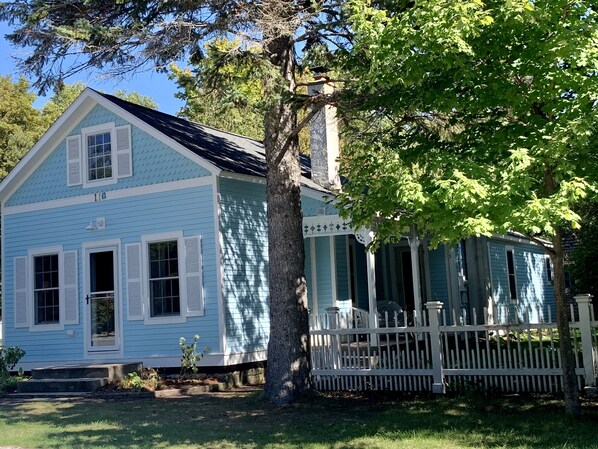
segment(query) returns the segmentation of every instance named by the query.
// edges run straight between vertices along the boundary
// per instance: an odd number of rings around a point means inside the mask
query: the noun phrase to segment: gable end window
[[[131,125],[116,127],[114,122],[104,124],[85,128],[84,127],[79,135],[67,137],[67,186],[81,185],[85,188],[101,186],[116,183],[118,179],[132,176]]]
[[[59,300],[60,296],[59,287],[59,259],[58,254],[51,254],[49,255],[35,256],[33,260],[34,276],[34,325],[58,324],[60,321],[60,307]]]
[[[87,167],[88,181],[92,181],[112,178],[112,151],[111,132],[104,132],[96,134],[87,135]]]

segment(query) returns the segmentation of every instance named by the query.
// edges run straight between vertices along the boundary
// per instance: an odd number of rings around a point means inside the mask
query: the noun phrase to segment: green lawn
[[[579,420],[565,418],[561,402],[552,400],[511,398],[505,399],[454,399],[396,400],[381,398],[319,397],[303,401],[283,409],[277,409],[255,394],[222,393],[182,399],[154,399],[49,401],[23,402],[0,400],[0,446],[14,446],[26,448],[251,448],[259,449],[320,448],[342,449],[361,448],[381,449],[532,448],[598,448],[598,404],[585,404],[586,414]]]

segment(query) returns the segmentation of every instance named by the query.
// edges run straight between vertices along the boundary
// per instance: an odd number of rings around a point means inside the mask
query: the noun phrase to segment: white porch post
[[[412,225],[410,229],[410,236],[408,237],[412,266],[412,275],[413,285],[415,316],[415,326],[420,325],[421,321],[422,305],[422,299],[420,277],[419,254],[418,250],[419,246],[419,239],[417,233],[417,229],[415,225]]]
[[[369,250],[366,250],[366,259],[367,273],[368,291],[369,313],[369,327],[373,329],[378,328],[378,317],[377,308],[376,287],[375,262],[375,254]],[[372,346],[377,346],[377,334],[373,332],[370,336]],[[366,244],[370,243],[372,239],[372,233],[371,231],[367,233]]]

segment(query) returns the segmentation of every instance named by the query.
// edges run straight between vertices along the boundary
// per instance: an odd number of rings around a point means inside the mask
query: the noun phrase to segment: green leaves
[[[573,207],[598,188],[598,118],[598,22],[589,2],[501,0],[455,2],[434,0],[384,8],[367,0],[349,1],[350,22],[357,35],[353,53],[347,57],[348,93],[340,110],[349,124],[345,138],[343,173],[350,181],[340,199],[345,214],[361,226],[375,225],[379,232],[394,232],[411,223],[440,241],[451,242],[468,236],[513,230],[549,237],[558,225],[579,226],[579,218]],[[387,216],[401,226],[382,226]],[[400,238],[399,234],[384,234],[379,239]],[[546,179],[548,173],[555,184],[548,189]]]

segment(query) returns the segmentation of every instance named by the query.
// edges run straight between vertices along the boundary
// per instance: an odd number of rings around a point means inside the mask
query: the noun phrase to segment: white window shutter
[[[77,251],[66,251],[63,255],[64,302],[64,324],[79,324],[79,304],[78,271],[78,264]]]
[[[116,147],[117,169],[117,177],[120,178],[132,176],[132,159],[131,136],[131,129],[130,125],[116,127]]]
[[[28,257],[14,257],[14,306],[15,328],[20,327],[28,327],[28,286],[27,265]]]
[[[184,239],[185,251],[185,280],[187,304],[187,316],[203,316],[204,312],[202,285],[201,237],[196,236],[194,237],[188,237]]]
[[[67,151],[67,186],[73,186],[82,184],[82,162],[81,135],[67,137],[66,141]]]
[[[126,249],[127,301],[127,318],[129,321],[136,320],[141,320],[144,318],[143,313],[142,279],[141,258],[141,244],[137,243],[126,245]]]

